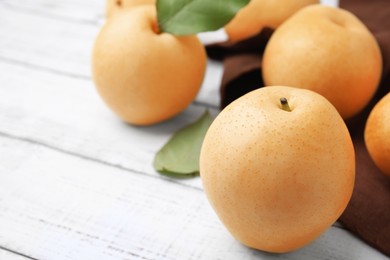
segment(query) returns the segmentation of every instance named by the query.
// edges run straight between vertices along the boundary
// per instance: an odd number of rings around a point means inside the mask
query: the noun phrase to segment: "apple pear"
[[[250,247],[264,251],[281,253],[295,250],[309,244],[332,225],[344,211],[351,197],[354,185],[355,169],[355,157],[353,145],[347,128],[342,118],[332,104],[322,96],[310,90],[279,86],[271,86],[258,89],[248,93],[229,104],[215,119],[207,132],[201,149],[200,162],[200,174],[205,192],[209,201],[222,222],[235,238]]]

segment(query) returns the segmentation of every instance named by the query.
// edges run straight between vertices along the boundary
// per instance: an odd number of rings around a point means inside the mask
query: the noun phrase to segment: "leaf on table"
[[[202,142],[207,131],[213,120],[208,111],[206,110],[204,114],[195,122],[181,129],[173,135],[169,141],[159,150],[154,159],[153,166],[160,173],[169,175],[178,176],[191,175],[199,173],[199,158]]]
[[[192,35],[200,32],[213,31],[221,28],[230,21],[239,10],[247,4],[248,4],[250,0],[157,0],[156,7],[157,5],[157,14],[160,31],[170,33],[176,35]]]

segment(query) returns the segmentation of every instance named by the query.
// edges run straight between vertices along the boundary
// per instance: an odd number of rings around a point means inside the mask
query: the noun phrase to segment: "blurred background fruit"
[[[236,15],[224,28],[229,37],[229,40],[234,42],[246,39],[259,33],[263,28],[267,27],[275,29],[277,27],[289,17],[301,8],[308,5],[319,3],[319,0],[251,0],[248,5],[241,9]]]
[[[300,10],[278,28],[271,37],[265,49],[263,60],[263,77],[266,85],[287,85],[314,90],[327,98],[337,109],[344,119],[350,118],[362,110],[372,98],[375,93],[380,80],[382,69],[382,61],[380,49],[374,37],[364,24],[355,16],[346,10],[320,5],[311,5]]]
[[[207,61],[204,47],[196,36],[177,37],[173,35],[159,32],[155,6],[145,5],[119,12],[105,23],[96,39],[93,51],[92,68],[94,82],[99,93],[108,106],[121,118],[128,123],[139,125],[150,125],[171,118],[184,110],[195,98],[202,84]]]
[[[389,93],[381,99],[374,107],[371,112],[367,120],[364,134],[365,142],[368,151],[370,155],[374,162],[381,171],[386,175],[390,176],[390,93]]]

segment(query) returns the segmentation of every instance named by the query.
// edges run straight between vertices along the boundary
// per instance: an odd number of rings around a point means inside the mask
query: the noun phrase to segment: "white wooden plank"
[[[176,130],[196,120],[206,109],[201,106],[191,106],[175,119],[150,127],[135,127],[124,123],[108,109],[97,94],[91,81],[54,74],[44,71],[38,71],[15,65],[0,63],[0,71],[6,71],[0,75],[0,132],[6,134],[42,143],[54,148],[60,150],[105,162],[112,165],[145,173],[154,176],[158,175],[151,166],[155,154]],[[176,180],[200,188],[200,182],[198,178]],[[215,114],[216,110],[209,110]]]
[[[67,21],[53,19],[49,17],[43,17],[31,14],[16,12],[11,9],[0,9],[0,58],[16,61],[21,63],[28,64],[49,70],[89,78],[90,76],[90,52],[91,54],[94,39],[97,34],[99,27],[95,25],[80,23],[75,23]]]
[[[43,17],[33,14],[17,12],[12,9],[0,9],[0,61],[10,63],[14,63],[67,76],[82,78],[87,80],[91,80],[91,54],[95,38],[100,28],[99,25],[70,22],[65,20],[57,20],[50,17]],[[219,104],[219,87],[222,75],[222,64],[209,60],[204,81],[202,86],[201,91],[196,99],[198,102],[217,107]]]
[[[321,4],[327,5],[335,7],[339,6],[339,0],[320,0]]]
[[[33,260],[33,258],[28,258],[30,257],[23,256],[17,253],[16,253],[6,250],[0,248],[0,259],[5,260]]]
[[[219,221],[209,205],[202,190],[190,188],[157,178],[151,178],[56,151],[43,146],[8,138],[0,137],[0,157],[5,164],[0,164],[0,244],[37,259],[168,259],[328,259],[385,259],[385,257],[342,229],[332,228],[312,244],[291,254],[277,255],[268,254],[245,247],[232,238]]]
[[[105,0],[85,0],[81,1],[73,0],[21,0],[23,1],[2,0],[0,2],[0,6],[5,9],[9,9],[14,10],[18,12],[23,12],[33,14],[40,16],[45,16],[54,18],[58,20],[67,20],[77,22],[95,23],[100,20],[104,17],[105,4]]]

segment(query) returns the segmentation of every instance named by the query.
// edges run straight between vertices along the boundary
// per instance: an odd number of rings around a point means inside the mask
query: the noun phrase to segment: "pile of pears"
[[[317,0],[252,0],[223,27],[231,43],[245,40],[267,27],[275,29],[265,49],[262,61],[262,74],[266,87],[251,92],[234,101],[219,113],[207,132],[200,153],[200,176],[208,199],[222,222],[236,239],[250,247],[270,252],[289,252],[307,245],[319,236],[336,221],[346,208],[353,192],[355,173],[355,157],[353,144],[345,122],[363,110],[372,99],[377,89],[382,74],[382,58],[380,49],[374,36],[358,18],[346,10],[319,4]],[[95,41],[92,64],[93,78],[98,92],[106,104],[124,121],[133,125],[153,125],[172,118],[186,109],[196,97],[202,85],[207,63],[206,49],[196,35],[178,36],[161,31],[158,23],[155,0],[107,0],[106,11],[106,20]],[[378,116],[371,120],[375,126],[370,128],[370,139],[384,139],[390,130],[378,131],[378,121],[384,121],[384,114],[390,114],[390,98],[386,107],[383,102]],[[372,149],[382,157],[376,161],[389,164],[390,151],[383,159],[383,153],[376,151],[390,150],[390,141],[375,142]],[[390,169],[390,165],[385,165],[382,169]],[[387,145],[385,149],[377,148]]]

